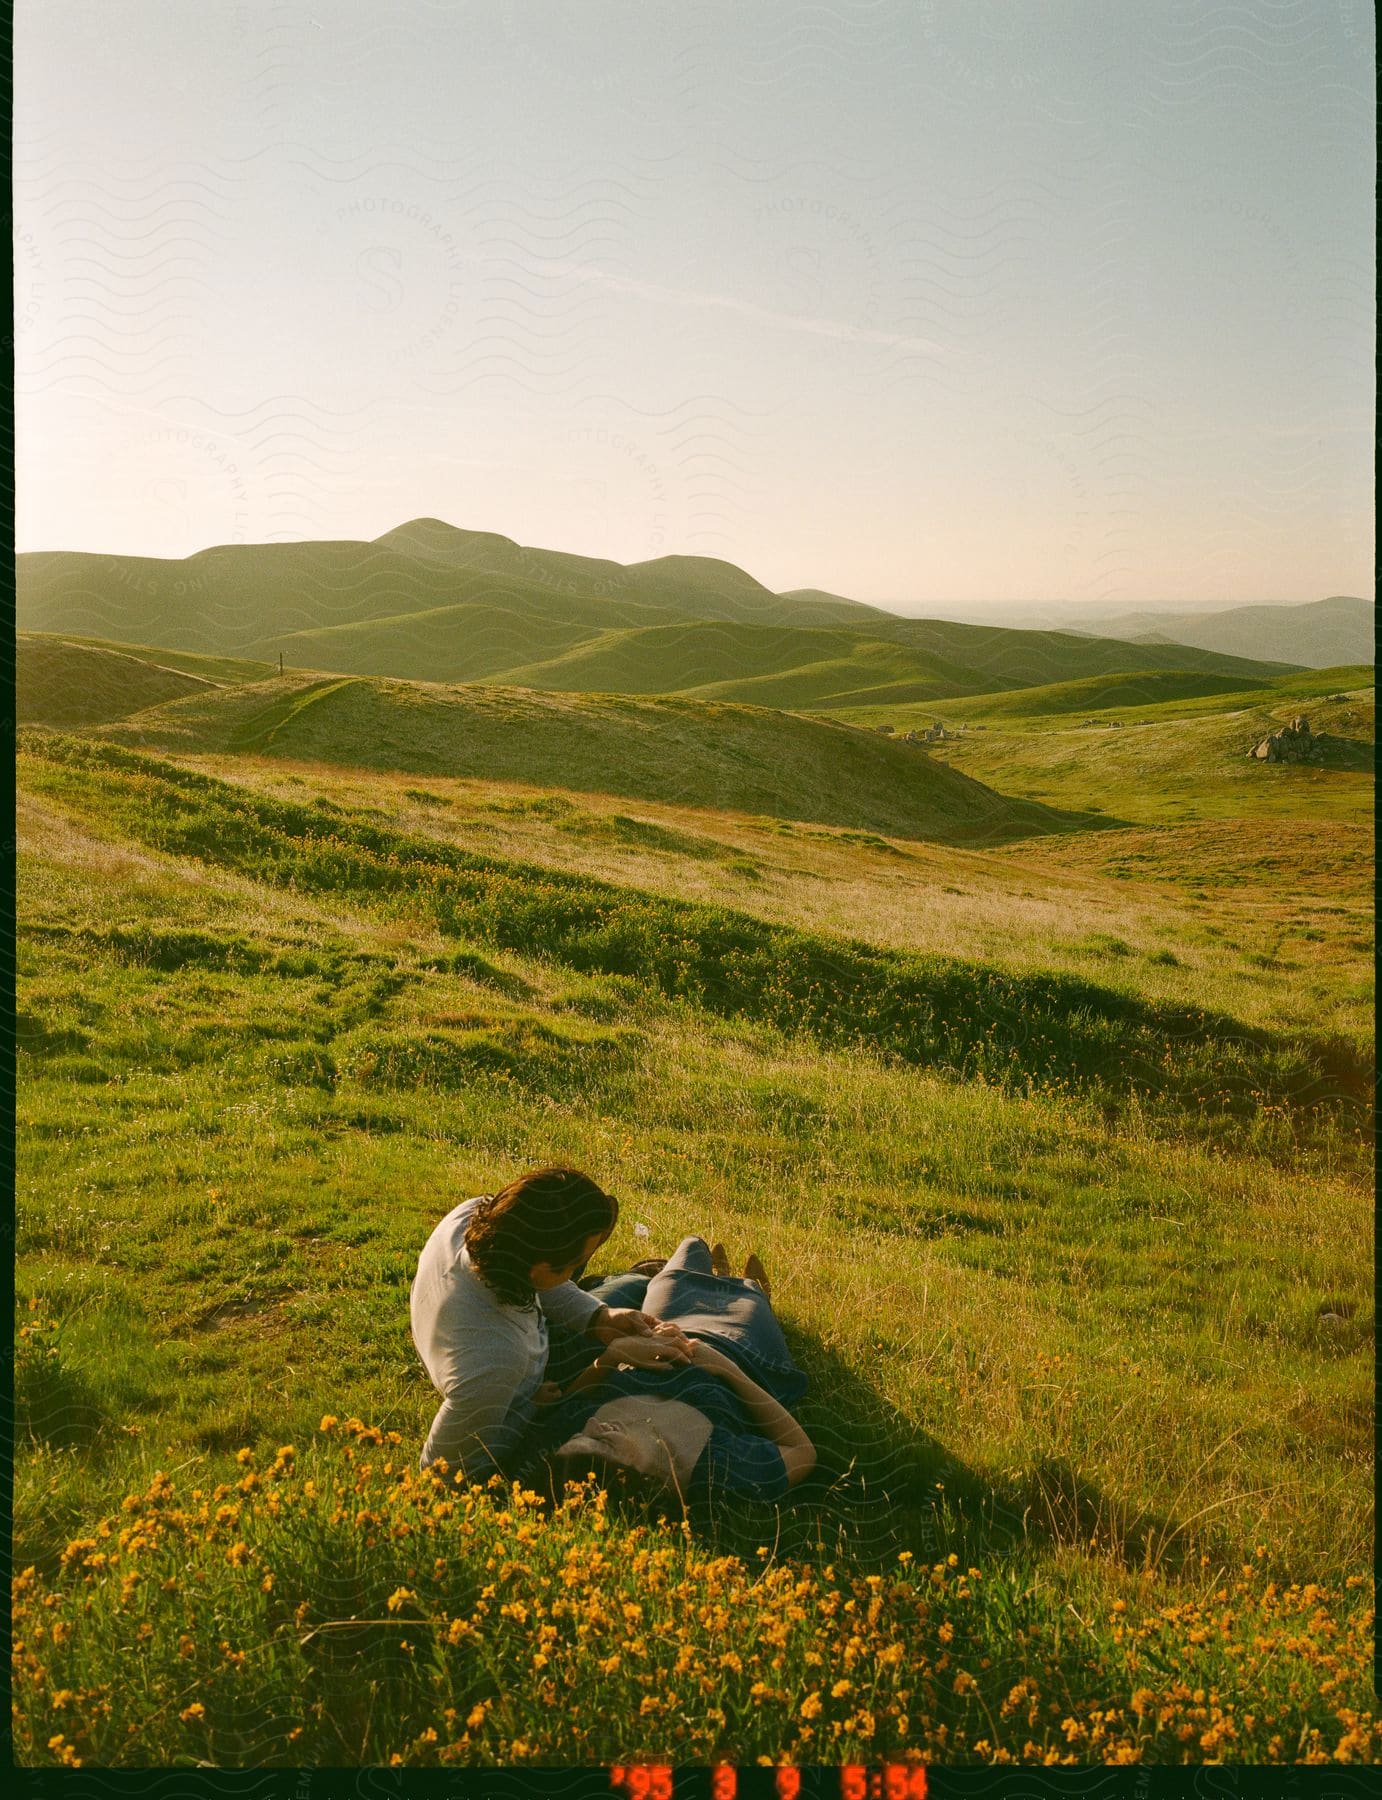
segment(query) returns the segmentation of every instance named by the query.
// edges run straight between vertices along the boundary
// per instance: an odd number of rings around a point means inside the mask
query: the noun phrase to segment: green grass
[[[195,676],[214,683],[229,685],[258,681],[276,671],[276,664],[239,658],[204,655],[143,644],[118,642],[109,639],[68,634],[51,634],[34,631],[22,631],[17,635],[20,643],[45,644],[56,649],[62,646],[110,651],[167,669]],[[75,681],[80,663],[75,657],[70,665],[71,679]]]
[[[907,955],[841,939],[825,939],[735,913],[472,853],[340,814],[256,796],[208,777],[112,747],[30,736],[24,746],[44,760],[29,771],[37,792],[98,804],[141,841],[308,892],[329,892],[507,950],[556,960],[575,970],[633,978],[668,998],[732,1019],[752,1019],[829,1044],[852,1043],[970,1080],[1032,1088],[1070,1087],[1094,1091],[1113,1105],[1135,1092],[1146,1103],[1241,1114],[1257,1123],[1280,1110],[1304,1121],[1355,1115],[1370,1086],[1367,1064],[1346,1040],[1274,1034],[1233,1019],[1170,1008],[1062,975],[1005,975],[985,965]]]
[[[635,817],[618,798],[447,776],[416,790],[402,774],[221,755],[194,759],[194,767],[279,798],[343,808],[464,849],[734,910],[821,934],[990,966],[1006,973],[1059,972],[1182,1009],[1221,1014],[1276,1029],[1341,1035],[1366,1046],[1372,1035],[1372,838],[1363,825],[1255,821],[1057,834],[989,850],[887,838],[869,832],[715,813],[707,809],[644,802]],[[1113,959],[1102,948],[1107,936],[1128,943],[1135,955]]]
[[[1168,718],[1153,716],[1118,729],[1013,724],[934,745],[930,754],[982,781],[1002,780],[1007,793],[1071,811],[1116,806],[1119,819],[1131,823],[1178,824],[1201,819],[1280,818],[1366,823],[1372,812],[1371,696],[1352,704],[1360,724],[1350,728],[1343,717],[1351,703],[1307,709],[1313,727],[1335,737],[1324,766],[1259,764],[1246,757],[1251,744],[1302,709],[1298,696],[1284,701],[1270,693],[1260,705],[1230,713]]]
[[[434,776],[476,775],[677,803],[694,796],[718,808],[957,842],[991,842],[1078,826],[1083,821],[1006,797],[905,747],[850,727],[764,709],[676,699],[540,694],[522,689],[339,679],[295,673],[250,687],[219,690],[107,727],[112,740],[182,753],[266,749],[279,756]]]
[[[207,689],[208,683],[198,676],[110,648],[78,644],[21,633],[16,642],[16,693],[18,722],[74,726],[99,724]]]
[[[674,690],[690,698],[744,702],[773,707],[827,709],[861,703],[867,699],[906,701],[973,691],[984,684],[969,669],[900,645],[877,641],[854,630],[715,623],[688,623],[609,632],[577,644],[556,657],[517,664],[503,678],[514,685],[579,692],[661,693]]]
[[[16,1737],[21,1761],[124,1766],[561,1765],[637,1761],[685,1764],[905,1760],[1040,1763],[1371,1761],[1382,1736],[1366,1711],[1367,1628],[1354,1597],[1311,1585],[1278,1592],[1252,1563],[1173,1608],[1083,1603],[1078,1637],[1067,1631],[1048,1591],[947,1557],[919,1568],[905,1551],[886,1575],[780,1563],[765,1544],[748,1557],[712,1557],[660,1517],[654,1527],[610,1519],[603,1498],[572,1485],[560,1510],[544,1517],[523,1488],[450,1496],[438,1475],[419,1479],[404,1465],[402,1436],[326,1415],[314,1442],[257,1459],[246,1449],[232,1483],[181,1487],[163,1470],[124,1499],[117,1538],[108,1522],[66,1544],[56,1579],[19,1579]],[[1248,1705],[1235,1701],[1245,1664],[1256,1678]],[[1021,1645],[1021,1661],[988,1654],[1002,1640]]]
[[[23,555],[17,563],[18,619],[25,629],[73,633],[99,622],[104,635],[222,656],[275,659],[328,672],[448,681],[488,680],[571,691],[659,692],[674,687],[783,706],[853,706],[874,699],[895,705],[940,692],[982,692],[1126,670],[1190,670],[1262,679],[1293,665],[1258,662],[1172,644],[1139,645],[1050,631],[1025,631],[909,619],[815,590],[775,595],[743,570],[713,558],[672,556],[628,566],[518,545],[497,534],[461,531],[436,520],[414,520],[374,541],[218,546],[179,561],[52,552]]]
[[[1282,710],[1295,702],[1326,701],[1341,693],[1347,701],[1339,719],[1352,712],[1366,736],[1372,734],[1372,665],[1349,665],[1280,675],[1263,685],[1245,687],[1240,677],[1189,671],[1143,671],[1105,674],[934,703],[920,708],[871,705],[840,709],[840,716],[865,726],[892,724],[897,731],[928,725],[936,719],[950,725],[1018,722],[1030,729],[1045,721],[1052,730],[1068,729],[1071,714],[1091,715],[1102,724],[1117,720],[1124,724],[1206,718],[1215,714]]]
[[[871,1745],[952,1760],[1376,1758],[1369,1673],[1374,1328],[1370,1164],[1347,1089],[1371,1066],[1365,1015],[1344,1002],[1363,968],[1369,852],[1360,825],[1289,816],[1048,836],[986,853],[801,824],[509,784],[219,754],[198,771],[110,744],[28,733],[22,760],[17,1260],[21,1312],[14,1554],[22,1570],[19,1747],[24,1762],[458,1762],[869,1756]],[[455,1201],[547,1159],[584,1165],[624,1198],[604,1269],[699,1231],[764,1255],[788,1336],[813,1382],[801,1412],[822,1462],[794,1509],[668,1526],[597,1525],[588,1508],[540,1525],[512,1502],[472,1501],[469,1537],[402,1483],[434,1403],[407,1338],[407,1287],[430,1225]],[[542,1668],[535,1633],[571,1555],[584,1570],[585,1641],[564,1613]],[[869,1699],[846,1662],[843,1598],[865,1617]],[[316,1434],[324,1412],[398,1432],[382,1445]],[[798,1621],[761,1580],[765,1562],[800,1590]],[[260,1482],[242,1490],[239,1446],[253,1445]],[[906,1648],[896,1672],[877,1660],[895,1634]],[[1123,811],[1138,783],[1103,794]]]

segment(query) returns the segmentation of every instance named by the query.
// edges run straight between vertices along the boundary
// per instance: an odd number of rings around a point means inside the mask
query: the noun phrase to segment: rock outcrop
[[[1323,763],[1325,747],[1323,736],[1312,732],[1308,719],[1298,715],[1289,724],[1263,738],[1248,750],[1247,755],[1250,759],[1276,763]]]

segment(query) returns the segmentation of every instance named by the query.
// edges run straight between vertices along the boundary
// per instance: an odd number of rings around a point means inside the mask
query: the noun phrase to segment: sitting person
[[[623,1359],[657,1366],[688,1360],[689,1348],[653,1334],[653,1320],[577,1288],[571,1279],[612,1232],[618,1203],[587,1176],[568,1168],[548,1168],[525,1175],[495,1194],[466,1200],[440,1221],[423,1249],[411,1293],[411,1331],[424,1367],[442,1397],[421,1455],[422,1468],[443,1460],[451,1471],[473,1482],[505,1467],[523,1435],[548,1359],[548,1317],[581,1337],[587,1358],[593,1343],[621,1342]]]
[[[559,1494],[563,1483],[594,1470],[621,1485],[675,1493],[683,1502],[731,1494],[775,1503],[810,1472],[817,1457],[811,1442],[787,1409],[805,1392],[807,1376],[795,1365],[771,1306],[768,1278],[757,1256],[749,1258],[743,1278],[732,1277],[723,1247],[689,1236],[654,1276],[622,1275],[596,1285],[591,1296],[628,1307],[641,1302],[659,1340],[686,1346],[689,1360],[681,1366],[647,1368],[638,1339],[615,1339],[561,1394],[545,1390],[530,1443],[529,1480],[544,1463]]]

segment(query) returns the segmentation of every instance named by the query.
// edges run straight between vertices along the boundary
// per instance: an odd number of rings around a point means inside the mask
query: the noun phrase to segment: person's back
[[[547,1358],[547,1321],[537,1305],[524,1308],[503,1304],[480,1277],[465,1246],[466,1232],[484,1196],[462,1202],[435,1227],[422,1251],[409,1298],[412,1338],[432,1384],[445,1398],[434,1419],[420,1458],[423,1468],[440,1460],[475,1480],[504,1464],[530,1419],[532,1398],[542,1380]]]
[[[430,1379],[443,1397],[421,1454],[422,1467],[441,1461],[469,1480],[482,1479],[511,1460],[528,1420],[548,1360],[547,1316],[580,1333],[612,1315],[602,1301],[576,1288],[569,1278],[607,1238],[617,1218],[617,1203],[579,1170],[552,1168],[529,1173],[493,1195],[471,1198],[458,1205],[434,1228],[421,1254],[410,1297],[411,1334]],[[621,1314],[626,1330],[640,1326]]]

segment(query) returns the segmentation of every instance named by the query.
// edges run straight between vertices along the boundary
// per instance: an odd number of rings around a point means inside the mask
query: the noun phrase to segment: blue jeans
[[[758,1284],[745,1278],[715,1275],[708,1245],[698,1236],[684,1239],[662,1270],[652,1277],[629,1273],[610,1277],[588,1290],[610,1309],[639,1308],[661,1319],[678,1324],[688,1335],[706,1339],[781,1403],[790,1406],[806,1391],[807,1377],[796,1365],[768,1299]],[[552,1371],[558,1355],[554,1333],[548,1378],[565,1382],[591,1359],[586,1339],[583,1360],[575,1363],[571,1376]]]

